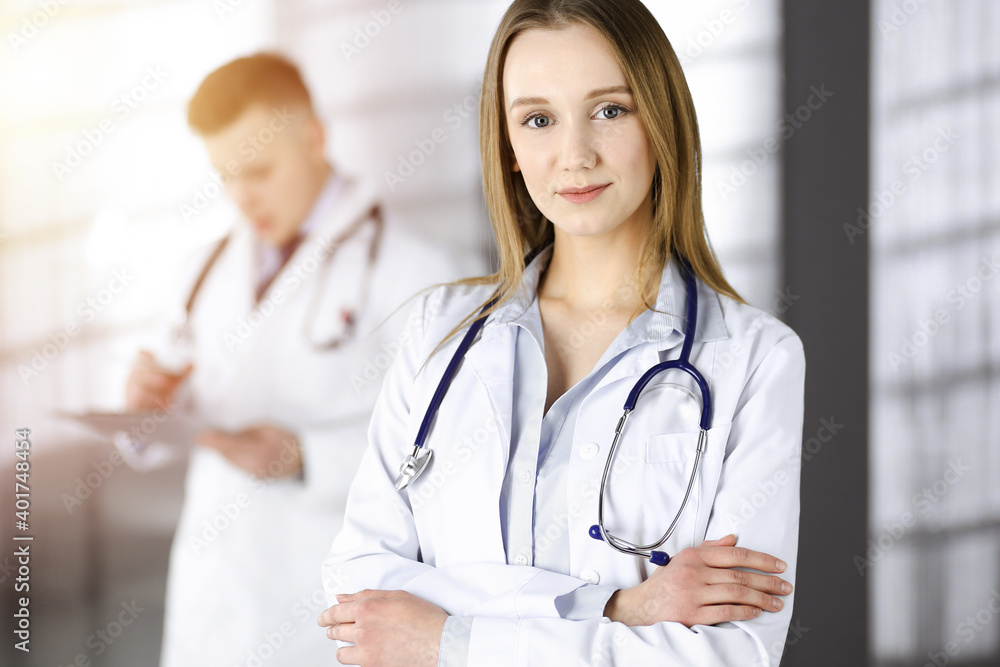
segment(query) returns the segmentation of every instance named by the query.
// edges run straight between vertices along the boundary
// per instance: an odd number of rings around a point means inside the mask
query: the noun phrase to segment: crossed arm
[[[791,584],[775,575],[785,570],[786,565],[774,556],[736,546],[736,536],[730,535],[682,551],[665,566],[656,570],[650,578],[634,587],[615,592],[605,607],[604,617],[632,627],[647,626],[666,621],[680,622],[687,627],[753,619],[765,612],[773,612],[782,609],[781,597],[792,592]],[[332,639],[353,643],[338,649],[337,658],[343,664],[370,667],[392,667],[398,665],[426,665],[433,667],[438,664],[438,649],[448,614],[438,606],[406,591],[364,590],[355,593],[336,596],[339,603],[322,612],[318,622]],[[759,573],[733,568],[749,568]]]

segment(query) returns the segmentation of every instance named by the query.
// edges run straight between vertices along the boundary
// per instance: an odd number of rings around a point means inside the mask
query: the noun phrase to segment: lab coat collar
[[[293,269],[303,257],[323,257],[333,246],[331,242],[361,218],[369,215],[378,200],[374,187],[365,182],[358,182],[351,178],[332,172],[316,199],[308,216],[299,229],[305,236],[285,265],[278,271],[274,283],[279,285],[283,273]],[[236,284],[241,285],[240,313],[249,313],[259,301],[254,298],[261,266],[255,264],[261,261],[260,248],[262,242],[249,225],[237,225],[232,234],[232,240],[225,253],[233,253],[238,262],[238,273],[233,274]],[[315,280],[320,271],[303,272],[306,281]],[[256,349],[255,343],[241,346],[246,353]],[[252,341],[260,340],[261,336],[253,336]],[[264,299],[272,292],[273,284]]]
[[[308,215],[297,231],[306,241],[305,245],[335,237],[352,224],[361,216],[366,214],[376,202],[374,191],[333,170],[316,198]],[[246,225],[245,234],[257,248],[258,257],[262,258],[265,262],[280,254],[280,250],[262,241]]]
[[[635,318],[628,326],[620,342],[629,347],[644,343],[656,343],[656,349],[665,351],[683,340],[684,320],[683,312],[686,306],[686,293],[685,284],[676,261],[671,257],[662,273],[655,309],[648,309]],[[533,329],[525,316],[536,297],[541,275],[551,259],[553,248],[551,243],[525,268],[520,284],[510,299],[491,315],[484,328],[515,324],[525,326],[540,340],[541,332]],[[694,342],[705,342],[721,340],[728,338],[718,294],[699,280],[696,280],[698,289],[698,316]]]
[[[519,288],[506,303],[491,314],[483,328],[479,342],[471,346],[465,356],[465,362],[478,377],[488,393],[499,425],[500,444],[510,443],[513,403],[513,359],[516,336],[512,335],[514,326],[525,326],[541,343],[540,318],[532,312],[525,316],[535,299],[542,269],[548,265],[552,251],[551,246],[542,251],[525,270]],[[624,378],[633,379],[668,356],[667,351],[680,345],[683,340],[683,309],[686,303],[685,285],[676,263],[671,260],[663,271],[655,311],[647,309],[635,319],[603,356],[598,365],[603,366],[611,356],[632,348],[638,348],[635,354],[626,355],[621,363],[616,363],[594,388],[592,396]],[[718,293],[698,280],[698,316],[695,341],[706,342],[728,338]],[[507,465],[509,450],[505,446],[503,466]]]
[[[328,247],[341,233],[363,216],[368,216],[377,202],[374,190],[332,171],[314,202],[309,214],[300,226],[297,233],[303,238],[289,259],[293,264],[297,257],[316,254],[320,246]],[[285,271],[280,255],[281,250],[268,244],[250,231],[251,242],[255,245],[258,264],[255,274],[259,280],[262,274],[273,275]]]
[[[305,236],[311,233],[317,226],[318,222],[324,218],[340,193],[347,185],[346,179],[338,175],[335,171],[332,171],[317,197],[309,214],[299,229],[299,233]]]

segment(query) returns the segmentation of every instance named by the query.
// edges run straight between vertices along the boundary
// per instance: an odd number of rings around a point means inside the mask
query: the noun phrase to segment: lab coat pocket
[[[683,462],[693,460],[695,455],[698,437],[698,432],[692,433],[678,433],[652,434],[647,437],[645,458],[647,463],[662,463]]]
[[[605,516],[606,525],[616,536],[637,544],[649,544],[657,542],[673,521],[683,499],[695,457],[698,435],[696,431],[681,433],[658,433],[624,440],[612,466],[607,485]],[[693,495],[664,549],[670,554],[691,545],[695,529],[695,499]]]
[[[650,542],[658,540],[680,509],[693,471],[700,431],[695,430],[681,433],[660,433],[647,435],[646,441],[645,464],[642,468],[641,483],[642,496],[645,502],[646,528],[640,537]],[[665,546],[665,550],[671,554],[699,543],[703,540],[721,469],[722,457],[731,424],[725,423],[708,430],[705,447],[686,507],[678,520],[677,527]]]

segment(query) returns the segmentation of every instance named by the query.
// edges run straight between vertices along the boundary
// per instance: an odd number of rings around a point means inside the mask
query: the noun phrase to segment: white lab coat
[[[194,371],[190,378],[190,402],[194,415],[213,427],[233,431],[269,421],[299,435],[304,463],[304,481],[292,478],[263,482],[211,450],[194,447],[189,466],[184,507],[171,552],[161,667],[303,666],[328,664],[336,659],[315,618],[325,605],[317,571],[342,520],[347,491],[366,444],[365,430],[383,373],[394,353],[399,324],[377,325],[419,289],[460,275],[447,253],[388,222],[383,234],[367,303],[360,305],[362,276],[374,227],[369,225],[338,248],[329,263],[323,265],[321,245],[370,210],[375,202],[372,192],[346,181],[331,199],[332,180],[319,200],[328,203],[307,237],[274,280],[261,305],[280,293],[285,297],[265,318],[251,317],[257,280],[255,240],[248,226],[239,225],[201,287],[192,313]],[[315,340],[329,339],[344,326],[343,309],[357,309],[357,336],[335,350],[316,351],[302,334],[316,296]],[[408,306],[394,320],[404,320]]]
[[[400,462],[409,451],[434,389],[462,336],[455,336],[417,372],[447,332],[490,294],[490,287],[445,287],[417,303],[411,321],[424,323],[388,374],[369,427],[370,444],[350,492],[345,523],[323,567],[324,586],[331,605],[337,594],[367,589],[404,589],[436,604],[452,615],[441,646],[454,640],[450,630],[471,622],[468,665],[778,665],[791,618],[794,595],[786,597],[782,612],[766,612],[752,621],[688,628],[674,621],[634,629],[602,617],[603,603],[586,620],[561,618],[567,594],[583,586],[632,587],[649,577],[655,566],[589,538],[587,529],[596,522],[599,485],[610,443],[627,394],[647,368],[680,355],[682,318],[659,319],[676,330],[661,341],[642,343],[628,350],[585,399],[576,425],[567,488],[570,572],[561,573],[507,563],[500,525],[499,499],[508,460],[511,427],[514,326],[491,317],[454,378],[427,442],[434,452],[432,465],[407,489],[399,493],[392,487]],[[800,454],[803,410],[804,354],[796,333],[766,313],[718,295],[699,281],[698,325],[690,359],[710,383],[715,407],[707,448],[690,502],[674,534],[661,549],[670,553],[736,532],[739,545],[775,555],[790,563],[783,577],[794,584],[798,534]],[[680,505],[697,441],[698,405],[675,386],[692,386],[685,374],[674,371],[648,385],[624,432],[609,488],[607,524],[617,535],[638,543],[658,540]],[[659,297],[668,313],[684,313],[684,286],[672,263]]]

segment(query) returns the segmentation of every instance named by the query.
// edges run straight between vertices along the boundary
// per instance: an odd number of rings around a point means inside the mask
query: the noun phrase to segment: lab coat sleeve
[[[774,667],[780,662],[794,604],[791,594],[780,612],[766,612],[751,621],[688,628],[677,622],[663,622],[651,626],[631,627],[599,617],[581,621],[553,618],[505,618],[476,614],[449,622],[457,637],[442,636],[442,643],[462,645],[464,628],[471,624],[467,665],[596,665],[650,664],[665,665],[747,665]],[[800,340],[792,334],[776,343],[749,376],[735,411],[721,480],[706,533],[712,539],[736,532],[739,545],[775,555],[789,563],[788,571],[780,575],[794,584],[799,514],[799,481],[805,360]]]
[[[411,392],[418,369],[437,341],[424,339],[424,319],[434,308],[425,296],[415,304],[400,339],[400,353],[388,372],[373,413],[369,430],[369,444],[348,496],[344,527],[338,535],[322,568],[324,586],[330,604],[334,604],[336,595],[365,589],[406,590],[441,607],[450,613],[507,617],[560,617],[560,598],[587,584],[581,579],[536,568],[494,563],[473,563],[436,567],[421,562],[417,532],[408,502],[394,487],[395,476],[404,451],[413,434],[407,432],[406,426],[411,404]]]

